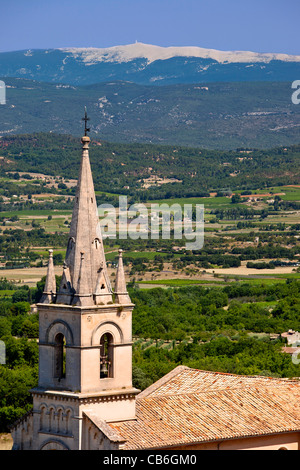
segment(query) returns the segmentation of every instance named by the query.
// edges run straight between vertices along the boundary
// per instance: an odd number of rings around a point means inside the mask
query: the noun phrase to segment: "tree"
[[[234,204],[242,202],[242,198],[241,197],[239,194],[233,194],[231,198],[231,203]]]
[[[24,315],[30,312],[30,303],[25,301],[21,301],[13,304],[11,310],[14,315]]]
[[[132,374],[133,386],[137,388],[138,389],[143,390],[149,386],[151,385],[152,381],[142,369],[136,366],[135,365],[132,369]]]
[[[53,261],[54,265],[62,265],[63,263],[63,257],[61,253],[54,253],[53,256]]]
[[[4,317],[0,317],[0,338],[4,336],[10,336],[11,334],[11,323],[8,319]]]
[[[13,304],[14,303],[27,302],[29,299],[29,289],[19,289],[15,291],[12,297]]]

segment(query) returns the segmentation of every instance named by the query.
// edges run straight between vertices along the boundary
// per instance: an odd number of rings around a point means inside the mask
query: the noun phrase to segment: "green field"
[[[11,297],[15,291],[16,290],[11,290],[5,289],[7,290],[0,290],[0,297]]]
[[[231,199],[228,197],[192,197],[190,198],[176,198],[157,200],[151,201],[151,203],[148,203],[148,207],[151,204],[166,204],[169,206],[176,204],[182,206],[189,204],[194,206],[198,204],[200,205],[203,204],[205,209],[206,208],[212,209],[224,206],[227,206],[231,204]],[[240,206],[237,203],[236,206]]]
[[[72,214],[72,210],[55,210],[57,209],[51,210],[38,210],[32,209],[34,210],[25,210],[5,211],[1,211],[1,216],[9,218],[14,216],[18,216],[19,218],[26,217],[32,219],[36,217],[42,216],[47,217],[50,215],[54,216],[52,217],[59,216],[68,216]]]
[[[167,279],[169,280],[162,279],[164,280],[160,280],[140,281],[137,283],[141,285],[141,286],[146,285],[154,285],[152,286],[162,285],[172,287],[181,287],[193,285],[202,285],[213,284],[217,286],[218,284],[222,284],[222,282],[221,281],[217,281],[192,279]]]

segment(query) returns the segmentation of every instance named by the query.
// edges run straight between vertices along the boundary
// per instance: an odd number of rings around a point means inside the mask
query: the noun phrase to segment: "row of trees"
[[[268,333],[281,333],[289,329],[300,330],[300,282],[293,281],[285,283],[270,285],[254,285],[243,283],[230,283],[226,287],[217,289],[205,289],[201,287],[192,287],[176,289],[158,289],[130,292],[136,306],[133,319],[133,330],[136,335],[154,339],[161,338],[171,342],[169,346],[158,347],[159,342],[154,342],[152,347],[143,349],[139,341],[134,348],[133,361],[135,368],[134,380],[136,386],[143,389],[178,365],[182,364],[202,370],[211,370],[238,374],[265,375],[277,377],[299,377],[299,365],[293,363],[289,355],[282,353],[283,340],[279,337],[272,340]],[[273,307],[257,301],[274,302]],[[254,333],[252,337],[247,336],[249,332]]]
[[[281,352],[282,342],[268,339],[250,338],[244,335],[240,335],[233,339],[229,339],[226,335],[220,334],[206,343],[202,344],[183,342],[174,349],[170,349],[151,347],[143,351],[140,346],[134,348],[133,361],[135,369],[134,382],[136,387],[143,389],[178,365],[183,365],[202,370],[209,370],[228,373],[247,375],[261,375],[277,377],[294,377],[299,376],[299,367],[293,363],[288,355]]]
[[[132,290],[131,297],[135,305],[133,321],[133,334],[137,336],[160,338],[168,340],[196,337],[205,337],[207,331],[211,332],[229,330],[237,332],[244,331],[250,331],[258,333],[280,333],[289,329],[300,330],[300,282],[294,281],[289,283],[280,283],[270,286],[265,286],[263,282],[258,286],[241,283],[230,283],[225,287],[207,288],[195,286],[173,289]],[[274,301],[274,307],[271,311],[267,306],[261,305],[257,300],[267,302]]]

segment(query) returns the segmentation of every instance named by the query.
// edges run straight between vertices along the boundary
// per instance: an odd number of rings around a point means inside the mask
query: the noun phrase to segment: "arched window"
[[[45,421],[46,411],[46,407],[44,406],[42,406],[40,412],[40,431],[43,430],[45,430],[46,426]]]
[[[57,433],[62,433],[63,425],[63,411],[60,407],[60,409],[58,409],[57,414]]]
[[[106,333],[101,336],[100,342],[100,378],[109,378],[113,377],[113,338],[110,333]]]
[[[66,344],[64,335],[62,333],[58,333],[55,338],[55,364],[54,377],[59,379],[59,380],[66,377],[66,351],[65,344]]]
[[[69,238],[68,243],[68,247],[66,248],[71,249],[72,249],[75,244],[75,239],[76,238],[73,237]]]
[[[65,428],[65,432],[66,434],[70,434],[71,426],[71,412],[69,409],[66,413],[66,419]]]
[[[49,415],[48,430],[49,432],[53,431],[54,425],[54,409],[52,406],[49,411]]]
[[[95,247],[97,250],[99,246],[100,247],[101,242],[99,238],[95,238],[94,241]]]

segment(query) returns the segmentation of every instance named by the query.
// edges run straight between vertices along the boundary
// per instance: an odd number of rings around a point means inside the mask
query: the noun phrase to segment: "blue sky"
[[[195,46],[223,50],[249,50],[257,52],[278,52],[300,55],[300,0],[120,0],[0,0],[0,51],[42,48],[73,47],[106,47],[123,44],[129,44],[136,41],[163,46]]]

